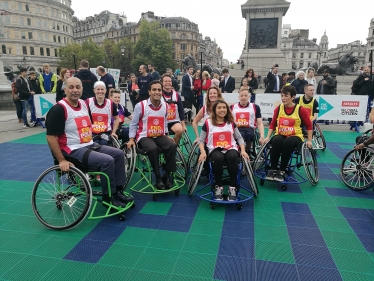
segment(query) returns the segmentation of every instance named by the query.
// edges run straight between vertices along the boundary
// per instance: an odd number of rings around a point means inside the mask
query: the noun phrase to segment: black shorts
[[[174,122],[168,123],[168,131],[171,132],[172,130],[171,129],[174,125],[178,123],[181,124],[181,122],[180,121],[176,121]]]

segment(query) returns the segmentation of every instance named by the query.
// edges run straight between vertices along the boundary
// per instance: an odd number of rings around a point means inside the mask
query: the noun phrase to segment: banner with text
[[[364,121],[366,118],[366,113],[368,100],[367,96],[347,95],[318,95],[314,97],[319,103],[319,114],[317,119],[328,120],[355,121]],[[262,116],[265,118],[272,118],[275,107],[281,104],[281,98],[280,94],[256,94],[256,103],[261,109]]]
[[[56,102],[56,94],[42,94],[40,95],[34,95],[34,99],[35,113],[37,118],[45,118],[47,114],[47,113],[50,109]]]

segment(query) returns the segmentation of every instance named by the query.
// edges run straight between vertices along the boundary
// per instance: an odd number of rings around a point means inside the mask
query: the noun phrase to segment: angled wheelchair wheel
[[[302,148],[302,163],[304,167],[307,177],[309,181],[312,185],[316,185],[318,183],[319,179],[319,174],[317,161],[315,152],[314,150],[307,147],[306,143],[303,143]]]
[[[111,146],[116,148],[121,149],[121,145],[118,139],[112,136],[110,136],[110,142]]]
[[[86,217],[89,211],[92,201],[92,189],[85,175],[78,169],[71,166],[69,172],[62,172],[58,165],[48,168],[41,174],[34,185],[32,192],[32,206],[34,213],[39,221],[45,226],[51,229],[60,230],[68,230],[80,224]]]
[[[185,179],[187,179],[188,175],[187,165],[184,158],[183,153],[179,150],[181,149],[177,148],[176,155],[176,173],[181,177]]]
[[[373,129],[368,129],[370,130],[365,131],[362,136],[365,136],[370,137],[373,133]]]
[[[243,168],[244,168],[247,179],[250,185],[250,187],[253,192],[253,196],[256,197],[258,194],[258,189],[257,184],[254,178],[254,174],[250,164],[249,160],[242,158]]]
[[[318,150],[322,150],[323,152],[326,148],[326,142],[323,133],[319,124],[315,122],[314,126],[313,137],[312,141],[313,147],[313,149]]]
[[[196,169],[198,161],[200,155],[200,151],[198,143],[195,143],[192,148],[189,156],[187,164],[187,168],[190,173],[193,173]]]
[[[252,144],[251,153],[254,157],[255,158],[256,158],[262,146],[259,141],[260,137],[260,132],[259,134],[258,129],[256,129],[254,133],[254,140]]]
[[[344,158],[341,165],[341,175],[342,179],[346,186],[351,189],[360,191],[365,190],[369,188],[373,185],[374,159],[374,150],[368,147],[364,147],[363,149],[359,150],[352,149]]]
[[[180,149],[184,156],[185,161],[187,164],[189,157],[189,156],[191,152],[193,145],[189,137],[187,132],[185,130],[182,134],[182,139],[183,145]]]
[[[261,147],[253,164],[253,170],[255,174],[260,172],[262,173],[267,171],[268,166],[270,159],[270,151],[271,145],[269,141],[268,143],[267,143]]]
[[[123,150],[124,154],[125,167],[126,173],[126,181],[124,187],[128,186],[127,185],[130,181],[133,175],[135,169],[136,159],[136,150],[134,146],[132,146],[129,150],[127,147],[127,143],[125,143],[121,145],[120,149]]]
[[[191,174],[191,175],[188,187],[188,191],[189,195],[192,195],[197,185],[203,168],[204,162],[204,161],[201,162],[196,164],[196,166],[194,170]]]

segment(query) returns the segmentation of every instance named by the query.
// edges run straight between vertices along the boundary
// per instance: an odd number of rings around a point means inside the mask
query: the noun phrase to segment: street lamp
[[[125,75],[125,51],[126,49],[124,45],[121,45],[120,50],[121,50],[121,54],[124,59],[124,68],[123,66],[124,73]]]
[[[27,59],[24,57],[22,61],[23,61],[24,66],[26,69],[26,63]]]

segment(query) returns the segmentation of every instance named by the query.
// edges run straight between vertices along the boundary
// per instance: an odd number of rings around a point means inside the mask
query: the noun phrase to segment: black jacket
[[[304,88],[308,83],[308,81],[304,79],[303,80],[297,79],[296,79],[290,84],[295,87],[297,94],[301,94],[304,95]]]
[[[173,89],[177,92],[179,92],[180,88],[180,87],[177,80],[174,78],[172,78],[172,85]]]
[[[336,92],[334,91],[335,87],[335,82],[333,78],[329,76],[325,78],[324,78],[320,81],[319,82],[317,88],[317,94],[320,95],[332,95]],[[325,80],[327,82],[324,86],[321,82]],[[323,88],[323,92],[321,92],[322,86]]]
[[[27,85],[29,85],[28,79],[26,79],[22,77],[21,77],[16,80],[16,84],[17,94],[19,96],[20,100],[28,100],[31,94],[30,95],[31,87]]]
[[[371,80],[370,82],[370,77],[363,74],[360,74],[356,80],[355,81],[354,85],[358,90],[356,94],[357,95],[364,95],[373,96],[374,92],[373,94],[374,87],[373,89],[373,83]],[[365,78],[369,78],[368,80],[365,80]]]
[[[40,86],[40,82],[39,79],[37,79],[33,80],[29,79],[30,90],[35,92],[35,94],[42,94]]]
[[[74,75],[74,77],[76,77],[82,81],[83,91],[81,99],[83,99],[84,100],[95,96],[93,89],[95,82],[97,82],[98,81],[96,75],[95,75],[88,69],[81,69],[79,72]]]
[[[274,93],[274,89],[276,81],[275,75],[270,71],[267,75],[268,83],[268,85],[265,90],[265,93]],[[279,79],[279,91],[276,93],[279,93],[283,86],[283,80],[281,76],[279,75],[277,75]]]
[[[229,93],[233,93],[235,89],[235,78],[234,78],[231,76],[229,76],[227,82],[225,86],[225,81],[220,82],[219,86],[222,90],[222,93],[226,92]]]
[[[56,94],[56,102],[60,101],[61,100],[65,97],[65,93],[63,89],[61,89],[64,82],[60,79],[57,81]]]

